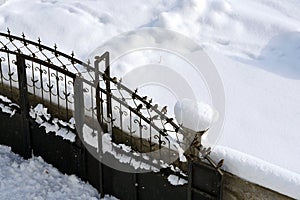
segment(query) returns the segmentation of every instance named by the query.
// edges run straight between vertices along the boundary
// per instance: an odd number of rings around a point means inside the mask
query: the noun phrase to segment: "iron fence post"
[[[139,184],[138,173],[134,173],[133,175],[135,182],[135,186],[134,184],[135,188],[135,193],[133,199],[134,200],[138,200],[139,198],[139,186],[140,188]]]
[[[107,117],[110,122],[108,128],[108,132],[111,133],[112,133],[112,124],[113,120],[112,111],[111,91],[110,82],[110,65],[109,52],[105,52],[103,55],[105,60],[105,70],[104,72],[105,76],[105,80],[107,95]],[[113,139],[113,134],[112,137]]]
[[[21,117],[21,124],[23,136],[24,144],[23,154],[22,156],[27,159],[32,157],[31,138],[30,131],[29,110],[28,92],[27,83],[26,71],[25,58],[17,54],[16,58],[17,62],[16,61],[17,67],[18,76],[19,90],[20,99]]]
[[[111,94],[110,79],[109,81],[110,75],[110,65],[109,52],[106,52],[105,55],[105,71],[104,71],[107,78],[106,83],[106,89],[108,94],[107,101],[107,115],[108,117],[112,117],[112,109],[111,98]]]
[[[192,171],[192,163],[189,159],[188,164],[188,181],[187,196],[187,200],[192,200],[192,179],[193,181],[192,176],[193,176]]]
[[[106,56],[106,52],[105,54],[101,56],[101,58],[96,58],[94,63],[95,75],[95,81],[94,85],[96,88],[96,102],[97,116],[97,120],[100,126],[102,125],[101,122],[101,117],[103,117],[103,113],[100,112],[100,82],[99,75],[100,75],[99,71],[100,71],[99,67],[99,63],[102,61],[102,56]],[[98,146],[99,164],[99,181],[100,197],[103,198],[104,198],[105,191],[104,190],[103,170],[102,157],[103,156],[102,149],[102,135],[101,131],[103,130],[98,130]],[[109,110],[109,104],[107,104],[107,110]],[[107,115],[108,119],[109,119],[108,113]],[[107,128],[108,130],[109,128],[109,124]],[[107,98],[108,100],[108,95]]]
[[[82,130],[83,132],[84,116],[84,107],[83,88],[83,82],[81,78],[77,77],[75,82],[74,80],[74,105],[75,111],[74,116],[76,120],[76,129],[77,133],[83,135]],[[79,174],[83,177],[86,177],[86,150],[84,145],[79,136],[77,135],[76,140],[76,146],[80,147],[80,152],[78,157],[77,160],[77,166]]]

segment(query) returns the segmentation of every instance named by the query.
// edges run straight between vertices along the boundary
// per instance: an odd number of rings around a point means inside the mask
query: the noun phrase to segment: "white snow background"
[[[73,50],[80,59],[86,59],[91,52],[107,40],[116,35],[143,27],[157,26],[170,29],[181,33],[191,38],[204,48],[211,58],[217,68],[224,83],[226,98],[226,117],[223,133],[215,150],[215,158],[225,158],[225,169],[246,179],[298,199],[300,199],[300,104],[300,15],[300,5],[298,0],[279,1],[273,0],[197,0],[143,1],[133,0],[129,1],[65,0],[1,0],[0,5],[0,30],[4,32],[8,26],[13,33],[19,34],[23,32],[31,39],[41,37],[43,43],[50,45],[57,43],[60,50],[67,53]]]

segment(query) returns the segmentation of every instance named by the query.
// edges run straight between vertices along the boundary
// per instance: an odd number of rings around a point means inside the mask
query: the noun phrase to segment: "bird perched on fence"
[[[151,112],[153,110],[157,110],[158,108],[158,104],[155,104],[152,108]]]
[[[113,77],[112,81],[113,83],[117,83],[118,81],[117,77]]]
[[[161,113],[166,114],[167,112],[167,106],[164,106],[161,111]]]
[[[220,160],[216,166],[217,170],[218,169],[222,167],[224,163],[224,159]]]

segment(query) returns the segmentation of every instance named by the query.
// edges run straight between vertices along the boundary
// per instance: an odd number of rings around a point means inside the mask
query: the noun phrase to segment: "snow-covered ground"
[[[179,0],[142,2],[137,0],[128,1],[64,0],[1,0],[0,5],[0,30],[5,31],[9,26],[14,34],[24,32],[31,40],[40,36],[44,43],[50,45],[57,43],[60,50],[67,52],[74,50],[79,58],[86,59],[94,49],[112,37],[127,31],[135,30],[142,27],[149,27],[158,26],[179,32],[194,40],[207,51],[220,74],[224,84],[226,99],[226,117],[222,136],[215,150],[219,157],[225,157],[225,168],[229,171],[247,179],[299,199],[300,193],[295,189],[300,188],[300,138],[299,134],[300,126],[300,61],[300,5],[298,0],[281,1],[277,0]],[[265,174],[266,180],[261,182],[261,173]],[[284,179],[273,179],[279,175]]]
[[[19,156],[11,152],[10,148],[5,146],[0,146],[0,199],[12,200],[15,199],[22,199],[26,200],[32,199],[36,200],[49,199],[81,199],[92,200],[100,199],[99,192],[90,185],[82,181],[74,175],[69,176],[62,173],[52,166],[46,163],[39,157],[35,157],[29,160],[25,160]],[[116,198],[108,196],[105,196],[104,200],[116,200]]]

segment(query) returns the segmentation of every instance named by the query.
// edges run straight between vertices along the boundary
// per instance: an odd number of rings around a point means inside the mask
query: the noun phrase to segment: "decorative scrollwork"
[[[157,140],[158,140],[160,145],[166,145],[166,142],[160,138],[162,137],[158,135],[154,135],[154,137],[153,138]]]
[[[120,108],[119,106],[114,106],[114,109],[119,111],[120,116],[121,115],[128,116],[128,113]]]
[[[142,124],[141,120],[135,119],[134,118],[134,123],[138,124],[141,129],[147,130],[149,128],[147,126]]]
[[[73,80],[70,80],[66,83],[69,85],[74,86],[74,84]]]
[[[51,73],[51,77],[55,77],[57,81],[62,81],[65,79],[63,77],[58,75],[54,73]]]
[[[51,85],[47,83],[46,82],[46,86],[50,89],[49,90],[50,93],[53,88],[54,86],[52,83]]]
[[[136,130],[134,130],[129,126],[127,127],[130,134],[132,134],[136,133]]]
[[[42,74],[47,74],[47,71],[46,70],[39,67],[35,67],[35,71],[38,71]]]

